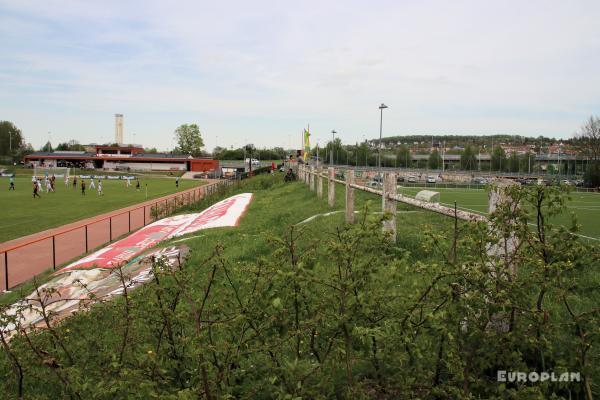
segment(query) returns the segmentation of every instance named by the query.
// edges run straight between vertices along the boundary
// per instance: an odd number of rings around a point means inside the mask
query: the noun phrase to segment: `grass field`
[[[487,191],[482,189],[430,188],[422,188],[404,187],[398,189],[398,193],[413,197],[420,191],[426,189],[435,191],[440,193],[440,202],[446,205],[453,207],[455,201],[459,209],[478,212],[483,214],[487,213],[488,208]],[[571,200],[568,203],[568,211],[575,213],[579,224],[581,224],[581,234],[596,240],[600,240],[600,225],[596,222],[600,221],[600,194],[594,193],[589,193],[573,192],[570,196]],[[569,220],[569,215],[562,215],[554,223],[568,224]]]
[[[9,178],[5,177],[0,178],[0,207],[2,214],[0,221],[0,242],[6,241],[103,213],[139,203],[151,199],[163,196],[199,185],[199,181],[180,180],[178,190],[175,186],[175,180],[166,178],[141,178],[141,191],[136,191],[134,180],[130,188],[126,188],[126,181],[116,180],[103,180],[103,186],[104,196],[98,196],[96,190],[89,190],[89,180],[85,180],[88,187],[85,197],[81,194],[80,185],[74,190],[71,184],[66,188],[63,179],[57,179],[56,193],[41,193],[41,198],[32,199],[32,185],[30,177],[17,176],[15,180],[16,191],[9,191]]]

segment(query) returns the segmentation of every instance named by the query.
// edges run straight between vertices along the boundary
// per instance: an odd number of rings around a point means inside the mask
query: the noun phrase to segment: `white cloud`
[[[112,136],[112,113],[123,112],[128,126],[142,133],[148,146],[168,146],[170,133],[179,123],[198,121],[212,146],[218,134],[220,144],[240,144],[249,135],[257,145],[285,145],[309,121],[316,137],[324,141],[333,127],[349,142],[362,139],[362,134],[378,132],[378,104],[383,101],[391,106],[385,113],[384,128],[389,134],[438,132],[493,133],[501,132],[569,136],[587,115],[600,113],[600,78],[595,70],[600,63],[600,39],[596,25],[600,11],[599,2],[560,2],[395,1],[383,2],[178,2],[170,5],[163,2],[0,2],[0,44],[9,49],[0,58],[0,105],[5,119],[13,119],[37,146],[45,141],[49,129],[60,133],[60,141],[84,135],[86,140]]]

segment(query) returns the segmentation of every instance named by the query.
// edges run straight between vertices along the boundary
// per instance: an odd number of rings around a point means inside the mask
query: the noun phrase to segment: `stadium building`
[[[198,158],[183,154],[155,153],[144,153],[144,149],[140,147],[116,146],[98,146],[92,146],[93,151],[70,151],[36,152],[25,156],[25,164],[35,167],[64,167],[124,171],[184,171],[213,172],[219,170],[219,161],[211,158]]]

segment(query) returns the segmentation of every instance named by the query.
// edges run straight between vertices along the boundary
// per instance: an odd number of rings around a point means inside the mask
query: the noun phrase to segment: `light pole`
[[[334,143],[334,139],[336,133],[338,133],[334,130],[331,131],[332,135],[332,138],[330,156],[330,165],[333,166],[334,159],[333,155]]]
[[[381,160],[382,140],[382,118],[383,110],[389,107],[384,104],[383,102],[379,107],[380,111],[380,139],[379,143],[378,162],[378,166],[380,177],[382,177],[381,168]]]

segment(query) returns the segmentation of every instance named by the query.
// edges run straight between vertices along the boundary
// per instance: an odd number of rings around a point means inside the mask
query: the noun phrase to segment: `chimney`
[[[123,145],[123,114],[115,114],[115,142],[119,145]]]

